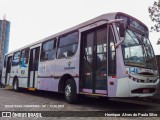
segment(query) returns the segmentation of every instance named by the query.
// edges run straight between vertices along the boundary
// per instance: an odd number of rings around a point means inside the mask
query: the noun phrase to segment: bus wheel
[[[77,98],[76,87],[75,81],[73,79],[69,79],[66,81],[65,88],[65,98],[66,102],[72,104],[77,102]]]
[[[18,84],[18,80],[16,78],[13,83],[13,90],[17,92],[18,90],[19,92]]]

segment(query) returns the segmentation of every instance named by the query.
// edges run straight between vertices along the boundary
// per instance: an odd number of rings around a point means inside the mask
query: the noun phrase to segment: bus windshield
[[[124,58],[125,65],[129,65],[134,66],[141,67],[149,69],[156,69],[156,65],[154,52],[151,44],[148,38],[143,36],[142,35],[138,33],[128,29],[126,32],[126,36],[124,41],[122,45],[122,49]]]

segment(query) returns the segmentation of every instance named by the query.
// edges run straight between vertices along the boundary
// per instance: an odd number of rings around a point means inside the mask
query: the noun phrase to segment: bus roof
[[[34,45],[42,43],[44,41],[55,38],[56,37],[58,37],[70,32],[71,32],[86,26],[90,24],[92,24],[99,21],[106,20],[106,21],[110,20],[114,20],[117,14],[122,14],[130,17],[136,20],[142,24],[147,27],[147,26],[140,21],[133,17],[127,14],[120,12],[111,12],[113,13],[109,13],[103,14],[99,16],[94,18],[82,23],[70,28],[55,34],[50,36],[37,41],[38,42],[35,42],[20,48],[10,52],[5,55],[7,55],[11,54],[22,49],[24,49],[28,47],[34,46]]]

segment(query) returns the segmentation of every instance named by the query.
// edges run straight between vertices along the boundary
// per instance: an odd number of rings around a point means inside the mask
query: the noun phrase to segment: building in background
[[[0,70],[2,70],[3,63],[4,57],[4,56],[8,51],[9,45],[9,41],[10,27],[10,22],[5,19],[5,15],[3,19],[4,20],[0,20]]]

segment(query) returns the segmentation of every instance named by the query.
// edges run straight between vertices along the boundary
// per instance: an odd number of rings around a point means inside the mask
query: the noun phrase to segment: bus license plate
[[[149,89],[143,89],[143,93],[149,93]]]

